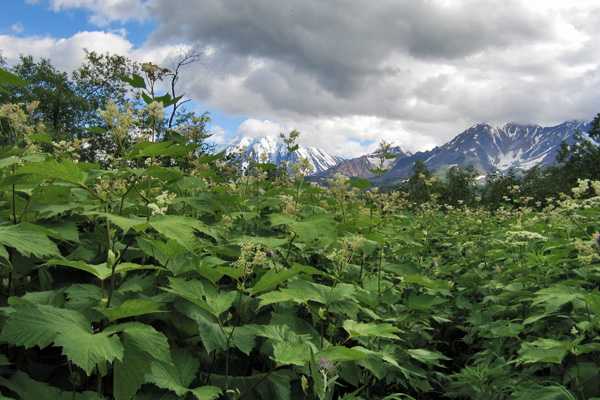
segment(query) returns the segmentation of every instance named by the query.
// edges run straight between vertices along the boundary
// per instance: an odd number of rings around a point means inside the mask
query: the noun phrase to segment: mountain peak
[[[226,154],[232,154],[236,153],[240,154],[243,160],[252,160],[258,162],[264,161],[279,165],[284,162],[295,163],[302,158],[306,158],[313,167],[315,174],[322,172],[336,165],[343,160],[341,157],[334,156],[322,149],[300,145],[295,152],[288,154],[286,145],[280,138],[271,136],[260,136],[258,137],[242,137],[237,140],[225,150]]]
[[[510,121],[505,124],[502,128],[506,130],[507,129],[532,129],[530,128],[536,129],[541,127],[540,125],[536,124],[519,123],[519,122]]]
[[[491,129],[495,128],[490,124],[485,122],[477,122],[465,130],[468,131],[484,129]]]

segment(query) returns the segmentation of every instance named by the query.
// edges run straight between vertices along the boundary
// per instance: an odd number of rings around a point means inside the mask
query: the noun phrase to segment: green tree
[[[98,118],[97,114],[97,110],[105,107],[108,102],[111,101],[121,106],[129,99],[130,87],[121,77],[139,73],[140,68],[138,64],[123,56],[108,54],[100,54],[93,51],[86,51],[86,57],[84,62],[78,69],[73,72],[72,77],[76,93],[86,101],[86,121],[89,125],[93,125],[92,121]]]
[[[490,174],[487,178],[486,183],[482,191],[482,203],[486,206],[492,209],[497,209],[501,204],[505,203],[505,198],[510,196],[513,188],[516,186],[520,185],[520,181],[514,169],[511,169],[505,173],[498,173]]]
[[[446,183],[442,193],[442,201],[443,203],[455,206],[461,204],[473,205],[477,189],[475,180],[477,173],[473,167],[471,166],[464,168],[457,166],[453,166],[448,171],[446,177]]]
[[[35,116],[44,123],[50,135],[55,139],[64,139],[79,136],[85,124],[86,100],[77,93],[75,85],[69,78],[68,74],[58,70],[46,59],[35,60],[30,56],[23,56],[11,71],[27,82],[25,86],[15,86],[10,90],[0,94],[0,102],[22,103],[39,102]]]
[[[600,139],[600,113],[598,113],[595,117],[592,122],[592,125],[590,131],[588,132],[590,136],[594,139]]]
[[[433,178],[425,163],[421,160],[417,160],[414,165],[412,175],[406,183],[406,190],[408,193],[408,197],[409,201],[419,204],[429,201],[431,199]]]

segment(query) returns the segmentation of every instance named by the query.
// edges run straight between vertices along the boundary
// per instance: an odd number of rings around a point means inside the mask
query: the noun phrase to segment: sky
[[[600,0],[380,0],[368,2],[355,0],[3,0],[0,16],[0,55],[14,64],[21,53],[50,59],[57,67],[70,72],[84,60],[84,49],[122,54],[142,62],[149,61],[168,67],[189,50],[201,54],[200,61],[184,70],[183,89],[197,111],[209,111],[213,118],[213,141],[222,145],[243,136],[275,135],[295,129],[302,131],[301,142],[348,158],[372,151],[382,139],[414,152],[440,145],[475,123],[484,122],[500,125],[510,122],[550,125],[573,119],[588,120],[600,111]]]

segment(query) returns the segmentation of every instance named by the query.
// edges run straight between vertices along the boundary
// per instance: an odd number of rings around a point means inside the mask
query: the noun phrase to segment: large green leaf
[[[187,300],[193,303],[212,314],[214,317],[218,318],[233,305],[234,301],[238,298],[239,294],[235,291],[223,292],[219,292],[214,287],[199,280],[187,280],[180,278],[171,278],[168,288],[162,289],[166,291],[182,297]]]
[[[141,217],[135,216],[129,216],[127,217],[109,213],[90,212],[85,215],[89,215],[107,219],[112,223],[122,229],[126,233],[132,229],[139,230],[143,230],[147,226],[146,219]]]
[[[163,236],[176,242],[188,250],[193,250],[198,242],[195,236],[196,231],[212,234],[212,232],[201,222],[192,218],[182,216],[164,215],[155,217],[150,220],[150,225]]]
[[[75,243],[79,242],[79,231],[78,227],[74,221],[64,221],[59,224],[50,224],[44,226],[46,232],[48,236],[58,240],[66,241]]]
[[[18,172],[22,174],[31,174],[42,177],[46,179],[58,180],[78,185],[84,185],[88,175],[80,166],[80,165],[70,160],[63,160],[59,161],[50,159],[42,162],[29,163],[21,167]]]
[[[60,334],[67,331],[90,332],[91,328],[89,321],[80,313],[72,310],[63,309],[47,305],[42,305],[21,301],[13,306],[0,336],[2,340],[11,344],[27,348],[31,348],[35,346],[42,348],[46,347],[53,343],[56,337]]]
[[[220,388],[213,386],[202,386],[194,389],[190,389],[189,393],[191,393],[198,400],[214,400],[218,399],[222,392]]]
[[[6,246],[15,248],[20,253],[27,256],[33,255],[37,257],[54,256],[60,256],[60,253],[55,243],[50,240],[46,234],[42,233],[45,229],[31,224],[25,223],[21,223],[16,225],[0,226],[0,243]]]
[[[545,313],[550,313],[558,310],[561,306],[579,299],[582,300],[584,296],[575,288],[564,286],[554,286],[548,288],[542,289],[537,292],[533,302],[534,305],[539,305],[543,304],[545,307]]]
[[[353,301],[355,296],[356,290],[354,286],[342,283],[332,287],[307,281],[303,279],[295,279],[288,282],[288,287],[275,291],[268,292],[260,296],[260,307],[272,304],[284,302],[293,302],[299,304],[307,304],[312,301],[328,305],[341,302],[348,300]]]
[[[127,83],[133,87],[134,88],[142,89],[146,89],[146,85],[143,77],[135,73],[131,75],[133,76],[120,76],[121,80]]]
[[[115,371],[113,375],[116,400],[128,400],[132,398],[143,384],[150,381],[145,377],[148,372],[148,366],[155,362],[162,363],[166,365],[172,365],[172,361],[169,346],[167,339],[163,334],[151,326],[135,322],[122,324],[110,327],[105,331],[110,332],[121,332],[124,350],[122,361],[116,361],[114,365]]]
[[[560,341],[553,339],[542,338],[531,342],[526,342],[522,344],[519,353],[518,362],[525,364],[532,363],[546,363],[561,364],[564,357],[568,354],[572,347],[572,342]]]
[[[171,390],[179,396],[183,396],[189,392],[189,386],[196,376],[200,365],[199,361],[188,352],[183,350],[178,350],[172,353],[173,363],[169,364],[157,361],[152,363],[146,377],[148,381],[163,389]]]
[[[111,268],[107,267],[106,263],[96,264],[89,264],[83,261],[62,259],[50,259],[45,265],[52,266],[59,266],[66,267],[83,271],[90,273],[96,277],[101,280],[105,280],[110,277],[111,273]]]
[[[298,241],[308,244],[315,244],[325,246],[327,246],[335,241],[337,236],[336,225],[332,218],[329,216],[317,216],[301,221],[296,221],[289,224],[289,229],[296,234]]]
[[[193,307],[188,307],[187,315],[197,323],[198,329],[198,334],[207,353],[210,353],[216,350],[227,350],[227,341],[228,337],[226,335],[230,332],[227,332],[220,326],[218,322],[213,321],[210,317],[202,312],[198,308],[194,309]]]
[[[428,365],[441,366],[440,361],[445,360],[449,360],[451,359],[438,352],[426,349],[421,348],[419,349],[408,349],[407,352],[411,357],[423,363]]]
[[[30,348],[36,346],[43,348],[52,344],[63,347],[63,354],[76,365],[81,367],[89,376],[99,362],[109,362],[122,358],[123,349],[118,338],[105,333],[92,334],[91,323],[81,314],[73,310],[63,309],[51,306],[19,301],[13,308],[1,334],[1,340],[5,341],[14,345]]]
[[[51,259],[45,264],[51,266],[61,266],[75,269],[87,272],[95,276],[101,280],[105,280],[111,277],[112,271],[105,263],[97,264],[89,264],[83,261],[62,259]],[[119,263],[115,269],[115,273],[121,275],[131,271],[150,270],[160,270],[160,267],[150,264],[144,265],[126,262],[126,263]]]
[[[276,270],[269,270],[259,279],[249,291],[253,295],[271,290],[277,287],[278,285],[287,281],[291,278],[297,275],[302,274],[312,275],[322,273],[313,267],[296,264],[291,268],[286,269],[284,268]]]
[[[70,330],[59,333],[54,340],[54,344],[63,348],[63,354],[76,365],[83,369],[89,377],[98,364],[106,362],[112,362],[115,360],[122,360],[123,356],[123,347],[118,337],[109,335],[102,332],[94,334],[87,331],[77,330]]]
[[[363,323],[350,320],[346,320],[343,324],[344,329],[346,330],[351,337],[377,337],[391,339],[399,339],[396,333],[400,333],[400,329],[388,323]]]
[[[305,366],[307,362],[311,360],[312,353],[311,352],[311,346],[307,343],[277,342],[273,344],[273,360],[282,365],[290,365]]]
[[[318,353],[317,358],[322,358],[329,361],[334,362],[340,362],[357,361],[362,360],[368,357],[367,353],[361,350],[361,348],[350,348],[342,346],[331,346],[322,351]]]
[[[150,314],[164,312],[160,303],[147,299],[130,299],[125,301],[121,304],[115,307],[107,308],[99,308],[100,313],[101,312],[111,321]]]

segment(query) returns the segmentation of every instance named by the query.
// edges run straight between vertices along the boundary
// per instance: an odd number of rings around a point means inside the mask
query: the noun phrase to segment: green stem
[[[15,184],[12,184],[12,208],[13,224],[17,225],[16,206],[16,201]]]
[[[286,255],[284,260],[287,265],[293,243],[296,237],[296,233],[294,232],[293,231],[293,235],[289,243],[288,244]]]
[[[226,363],[225,367],[226,377],[226,390],[229,390],[229,376],[230,354],[230,344],[237,326],[238,325],[234,325],[230,333],[227,338]],[[238,297],[236,306],[238,314],[238,324],[240,323],[239,316],[241,314],[240,310],[242,294],[242,291],[240,291]]]
[[[13,257],[14,259],[13,249],[9,249],[9,259],[10,269],[8,279],[8,288],[7,286],[8,293],[8,297],[12,296],[14,275],[13,270]],[[15,191],[15,184],[12,184],[12,206],[13,224],[15,225],[17,224],[16,211],[16,206],[15,202],[16,198]],[[15,172],[15,168],[13,164],[12,171],[14,177]]]
[[[107,303],[106,308],[110,307],[113,295],[115,284],[115,271],[118,261],[113,257],[109,257],[109,254],[112,252],[114,256],[112,235],[111,234],[111,226],[109,218],[107,216],[106,220],[107,236],[107,262],[112,262],[111,269],[110,284]],[[108,214],[108,207],[106,211]]]
[[[383,254],[384,248],[382,245],[380,252],[378,267],[378,296],[380,299],[381,295],[381,280],[382,268]]]

